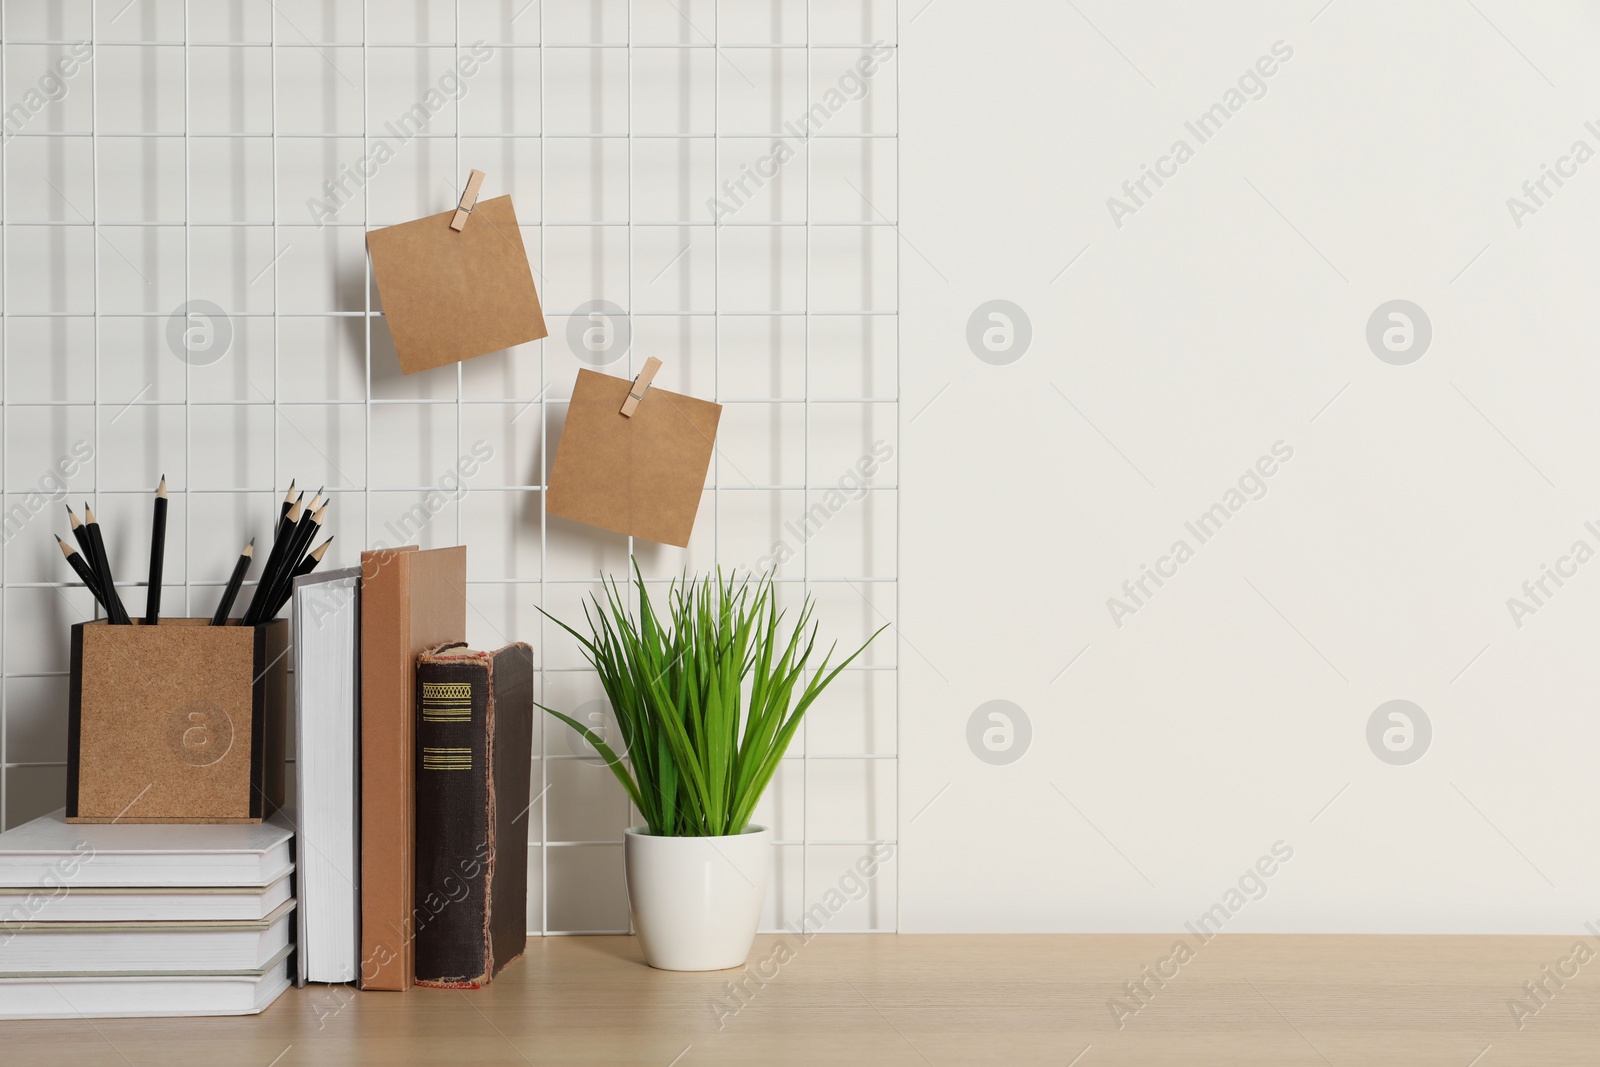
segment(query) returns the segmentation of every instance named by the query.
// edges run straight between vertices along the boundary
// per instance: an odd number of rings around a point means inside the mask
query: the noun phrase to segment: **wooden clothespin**
[[[653,356],[647,358],[644,366],[630,388],[629,393],[620,410],[621,415],[631,418],[650,386],[653,379],[663,363]]]
[[[453,231],[462,231],[477,201],[480,189],[485,177],[485,172],[474,168],[470,173],[468,182],[459,203],[450,225]]]

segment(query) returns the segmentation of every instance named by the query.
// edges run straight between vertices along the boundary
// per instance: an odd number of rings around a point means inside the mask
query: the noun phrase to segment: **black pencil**
[[[262,603],[262,611],[250,620],[254,625],[264,622],[276,616],[287,598],[294,572],[322,524],[327,505],[323,504],[320,508],[303,516],[292,532],[287,548],[279,560],[276,573],[271,580],[267,597]],[[318,503],[320,496],[312,501],[313,506]]]
[[[85,502],[85,530],[93,553],[92,562],[103,592],[108,616],[111,624],[128,625],[131,620],[116,591],[113,575],[105,549],[102,532],[91,507]]]
[[[69,504],[64,504],[70,519],[73,535],[85,560],[92,566],[92,552],[86,532],[81,521],[72,510]]]
[[[94,580],[93,590],[97,600],[105,610],[108,621],[112,621],[112,613],[109,608],[103,589],[103,581],[96,569],[96,559],[86,526],[72,510],[69,504],[64,504],[70,519],[73,536],[79,547],[80,559],[86,566],[89,574]]]
[[[301,517],[301,505],[297,499],[280,522],[253,595],[242,617],[243,624],[253,625],[258,612],[265,607],[270,591],[269,586],[272,581],[280,560],[286,550]]]
[[[67,561],[81,580],[85,587],[103,608],[104,600],[97,580],[89,566],[80,554],[57,535],[56,539]]]
[[[296,568],[292,577],[297,578],[309,573],[321,562],[331,543],[334,538],[330,536],[320,545],[309,553]]]
[[[320,526],[321,519],[320,511],[325,505],[320,488],[303,508],[301,517],[289,532],[284,551],[270,580],[267,599],[263,602],[261,611],[255,621],[259,623],[275,617],[281,608],[280,591],[288,587],[292,579],[293,572],[300,562]]]
[[[164,473],[158,487],[154,505],[149,570],[147,586],[147,602],[144,622],[147,626],[157,624],[160,614],[164,557],[164,547],[168,502]]]
[[[218,626],[225,624],[241,586],[245,574],[253,556],[254,539],[252,539],[242,551],[234,567],[211,621],[211,625]]]
[[[275,538],[283,534],[288,515],[294,503],[299,498],[294,489],[296,482],[293,478],[280,508],[280,517],[274,533]]]
[[[295,568],[291,576],[289,585],[276,605],[272,613],[273,618],[279,612],[292,596],[294,580],[312,572],[322,560],[334,538],[330,536],[327,540],[307,554]]]

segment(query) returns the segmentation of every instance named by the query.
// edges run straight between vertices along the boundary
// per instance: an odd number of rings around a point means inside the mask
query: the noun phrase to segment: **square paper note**
[[[461,232],[449,228],[456,209],[367,233],[367,242],[383,307],[403,373],[408,374],[445,365],[545,337],[547,331],[510,196],[478,201]]]
[[[551,474],[547,502],[547,513],[617,532],[681,547],[688,545],[708,470],[721,411],[721,405],[652,387],[647,391],[631,418],[619,412],[630,391],[631,381],[580,368]]]

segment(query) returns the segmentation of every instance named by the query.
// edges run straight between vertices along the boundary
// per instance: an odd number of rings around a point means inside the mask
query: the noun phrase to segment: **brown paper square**
[[[462,232],[449,228],[456,209],[418,220],[368,232],[367,239],[374,274],[403,374],[412,374],[545,337],[548,333],[510,196],[478,201]]]
[[[608,530],[681,547],[688,545],[705,482],[722,407],[718,404],[652,387],[631,418],[619,414],[632,382],[580,368],[551,474],[547,503],[548,513]]]

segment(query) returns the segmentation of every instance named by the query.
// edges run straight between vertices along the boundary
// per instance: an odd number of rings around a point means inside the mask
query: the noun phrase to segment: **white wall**
[[[1575,932],[1596,915],[1600,860],[1585,843],[1600,794],[1594,774],[1600,562],[1589,562],[1518,626],[1506,601],[1579,540],[1600,551],[1600,495],[1594,342],[1600,162],[1589,162],[1518,225],[1506,202],[1580,140],[1600,151],[1600,101],[1592,55],[1600,14],[1587,4],[1436,0],[1398,5],[1349,0],[1222,4],[915,1],[903,12],[903,322],[902,631],[901,930],[1176,930],[1209,908],[1281,839],[1294,853],[1225,924],[1238,931]],[[1010,366],[981,363],[965,341],[969,315],[992,298],[1015,302],[1031,322],[1032,346]],[[1415,302],[1432,322],[1432,345],[1408,366],[1380,361],[1364,336],[1375,308],[1396,298]],[[968,717],[996,698],[1024,708],[1033,740],[1019,761],[991,766],[968,749]],[[1424,756],[1404,766],[1382,761],[1367,742],[1368,718],[1395,698],[1421,706],[1433,731]],[[1205,545],[1184,529],[1281,440],[1294,454]],[[1294,52],[1207,144],[1185,129],[1280,40]],[[1195,556],[1118,626],[1106,602],[1182,537]],[[1182,137],[1195,155],[1118,226],[1106,202]]]
[[[574,620],[601,575],[626,576],[628,540],[544,515],[541,490],[579,366],[567,327],[586,302],[603,298],[631,312],[632,347],[604,369],[631,376],[647,354],[666,360],[657,384],[724,402],[719,448],[690,548],[637,545],[647,576],[756,564],[784,542],[794,551],[779,573],[785,597],[815,594],[829,635],[856,641],[894,613],[896,583],[896,31],[892,4],[830,1],[759,4],[689,0],[459,0],[367,3],[5,0],[0,99],[12,135],[0,143],[4,334],[0,488],[8,513],[0,586],[4,683],[0,695],[0,823],[13,826],[62,803],[68,626],[91,613],[49,535],[67,530],[51,472],[81,444],[94,458],[69,464],[69,499],[93,498],[125,589],[143,580],[151,490],[164,472],[172,489],[165,613],[209,614],[241,544],[266,532],[288,479],[333,493],[334,566],[353,563],[361,546],[410,539],[394,529],[481,440],[494,454],[414,537],[425,545],[468,544],[469,639],[486,646],[524,638],[537,648],[541,700],[577,709],[601,694],[573,647],[536,609]],[[447,209],[474,165],[488,171],[484,195],[512,194],[551,332],[548,340],[417,376],[400,377],[365,262],[364,230]],[[760,813],[779,838],[768,926],[794,921],[876,843],[895,840],[895,645],[885,640],[818,706]],[[626,931],[620,839],[630,813],[609,771],[575,755],[565,730],[543,731],[537,744],[529,922],[532,931]],[[219,358],[184,361],[168,343],[168,318],[188,297],[218,304],[234,337]],[[428,96],[466,54],[477,60],[463,92],[402,145],[386,126]],[[850,82],[809,143],[788,131],[878,41],[886,43],[870,82]],[[829,929],[894,929],[893,873],[827,924]],[[793,156],[734,201],[720,186],[771,155],[780,136]],[[374,154],[382,138],[393,156],[329,207],[327,185]],[[870,480],[840,506],[828,495],[878,446]],[[90,57],[63,81],[39,82],[81,40]],[[733,208],[713,229],[712,196]]]
[[[97,452],[69,481],[116,529],[141,530],[149,488],[164,470],[175,487],[168,601],[207,610],[232,555],[290,476],[334,488],[342,563],[412,504],[480,436],[502,457],[420,540],[470,544],[473,640],[528,637],[541,649],[545,698],[579,704],[594,690],[534,607],[570,615],[598,575],[622,568],[627,543],[544,517],[538,495],[577,361],[565,340],[566,315],[596,295],[630,307],[635,341],[620,374],[648,352],[668,359],[661,382],[727,402],[719,460],[692,548],[643,552],[650,573],[758,562],[880,440],[896,453],[783,571],[845,641],[890,618],[898,628],[819,710],[765,807],[781,838],[770,926],[824,900],[871,842],[899,842],[896,856],[827,930],[1174,930],[1213,907],[1259,862],[1267,892],[1225,919],[1228,930],[1570,931],[1592,918],[1600,865],[1582,844],[1593,780],[1596,566],[1584,566],[1518,627],[1506,600],[1600,524],[1589,291],[1600,164],[1583,167],[1518,226],[1506,201],[1600,124],[1589,50],[1600,16],[1576,3],[1151,4],[846,0],[370,4],[204,4],[71,4],[5,3],[4,105],[18,104],[67,44],[92,39],[95,58],[1,150],[4,270],[3,500],[12,507],[80,440]],[[427,376],[399,378],[363,278],[362,229],[442,209],[470,164],[516,199],[553,332],[548,342]],[[0,576],[4,657],[0,804],[8,826],[55,804],[62,784],[65,629],[88,605],[67,590],[43,514],[8,533]],[[619,792],[552,731],[541,737],[531,930],[622,929]],[[770,134],[821,96],[860,49],[881,38],[905,51],[722,230],[695,227],[717,182],[770,151]],[[323,230],[305,203],[476,39],[500,46],[477,82]],[[187,368],[165,344],[166,316],[189,295],[223,304],[237,331],[227,359]],[[1374,310],[1395,299],[1424,308],[1433,339],[1414,363],[1383,362],[1365,338]],[[1423,708],[1433,735],[1414,763],[1385,763],[1367,740],[1375,709],[1400,698]],[[1206,544],[1185,529],[1279,443],[1294,452]],[[1204,145],[1187,128],[1281,40],[1273,73]],[[1020,359],[976,355],[995,299],[1020,307],[1032,336]],[[1181,538],[1194,554],[1120,622],[1106,604]],[[1117,222],[1106,203],[1183,138],[1194,155]],[[1016,705],[1009,752],[983,747],[995,700]],[[119,538],[120,569],[137,575],[142,538]]]

